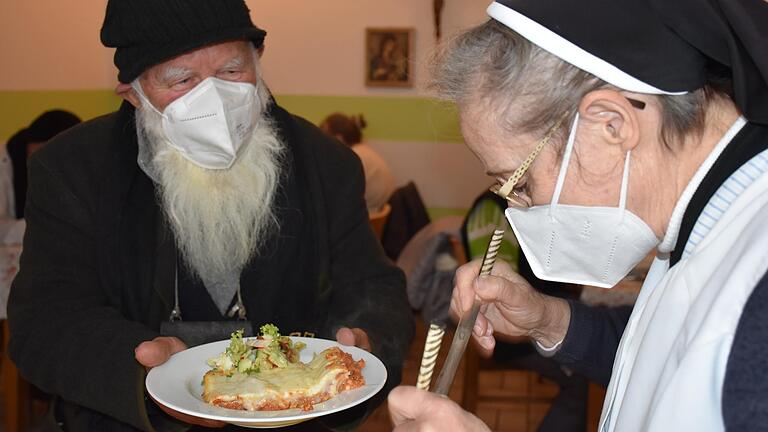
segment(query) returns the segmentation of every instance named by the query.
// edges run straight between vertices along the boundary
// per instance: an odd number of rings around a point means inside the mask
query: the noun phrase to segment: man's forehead
[[[213,45],[205,46],[180,55],[150,68],[150,72],[157,74],[163,74],[170,70],[174,70],[185,69],[190,70],[203,65],[219,67],[231,67],[244,65],[252,54],[249,42],[245,41],[231,41]]]

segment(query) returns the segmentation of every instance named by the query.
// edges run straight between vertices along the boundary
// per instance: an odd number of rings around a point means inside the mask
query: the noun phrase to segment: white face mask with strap
[[[506,216],[535,275],[544,280],[611,288],[627,275],[659,242],[651,228],[640,218],[626,208],[627,191],[631,151],[627,152],[623,171],[619,207],[595,207],[559,204],[559,200],[573,148],[579,118],[577,113],[570,132],[553,196],[550,204],[523,209],[510,207],[506,211]]]
[[[168,105],[162,113],[153,106],[143,92],[137,79],[132,85],[142,101],[149,106],[162,117],[163,129],[168,139],[168,144],[177,149],[184,158],[201,167],[209,169],[226,169],[232,166],[242,145],[251,135],[256,124],[257,110],[257,87],[250,83],[233,82],[210,77],[202,81],[194,88]]]

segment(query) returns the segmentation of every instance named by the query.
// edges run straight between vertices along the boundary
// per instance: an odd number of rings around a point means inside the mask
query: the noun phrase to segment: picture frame
[[[365,82],[367,86],[376,87],[413,87],[413,68],[410,60],[413,56],[414,28],[366,28],[365,53]]]

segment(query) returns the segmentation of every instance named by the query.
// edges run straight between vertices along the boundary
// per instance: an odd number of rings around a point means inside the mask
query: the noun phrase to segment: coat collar
[[[746,120],[740,116],[723,136],[712,151],[692,177],[675,206],[664,237],[659,245],[657,249],[660,254],[669,254],[675,249],[677,244],[682,222],[687,209],[692,198],[697,191],[704,178],[721,155],[733,138],[745,126]]]

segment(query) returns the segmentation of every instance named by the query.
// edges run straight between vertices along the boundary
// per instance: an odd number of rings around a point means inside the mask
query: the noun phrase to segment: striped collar
[[[684,258],[691,254],[693,249],[710,231],[735,200],[756,180],[768,171],[768,149],[756,155],[744,164],[725,181],[709,201],[696,222],[685,246],[682,257]]]

